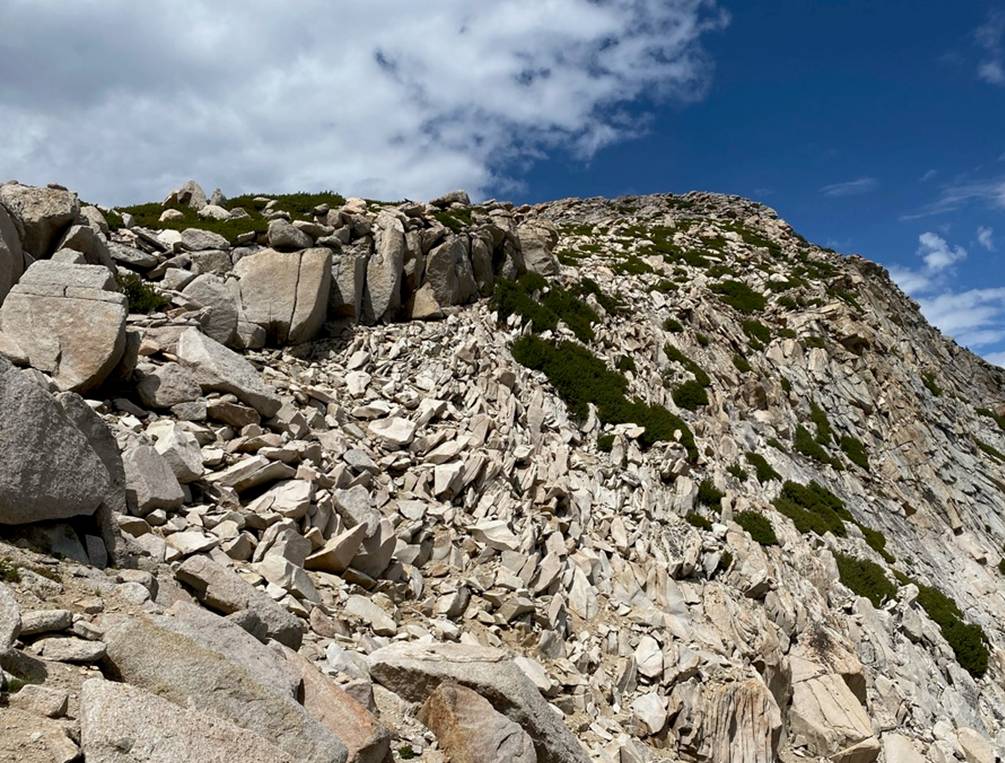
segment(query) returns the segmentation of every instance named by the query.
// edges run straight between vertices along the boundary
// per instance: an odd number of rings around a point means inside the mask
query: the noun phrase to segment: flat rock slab
[[[323,324],[327,310],[332,277],[331,252],[328,248],[310,248],[300,251],[282,252],[271,249],[263,250],[240,260],[234,270],[240,277],[241,298],[246,319],[263,327],[271,341],[281,344],[304,342],[314,338]]]
[[[0,471],[0,524],[21,524],[93,514],[110,491],[109,473],[85,435],[75,426],[55,398],[6,361],[0,358],[0,451],[3,455],[3,467]]]
[[[369,656],[370,671],[375,680],[408,701],[423,702],[444,682],[452,682],[472,689],[491,703],[494,708],[521,726],[531,736],[541,763],[587,763],[589,758],[577,739],[556,714],[531,681],[513,662],[505,652],[493,648],[452,643],[433,644],[409,642],[393,644],[377,650]]]
[[[22,630],[22,622],[20,609],[12,593],[8,587],[0,582],[0,654],[4,653],[12,647]]]
[[[25,186],[18,183],[7,183],[0,186],[0,201],[12,214],[21,230],[24,249],[37,259],[43,258],[52,252],[57,240],[79,218],[80,204],[76,194],[66,190],[46,187]]]
[[[193,556],[183,562],[174,573],[177,579],[192,589],[198,599],[207,607],[225,615],[230,615],[243,610],[251,610],[264,626],[269,637],[293,649],[299,649],[303,639],[304,627],[300,620],[262,591],[249,584],[235,572],[203,556]]]
[[[321,763],[345,763],[347,755],[345,747],[337,737],[308,714],[292,695],[300,677],[290,673],[281,658],[235,624],[193,605],[181,606],[177,603],[172,609],[174,616],[107,617],[105,638],[108,645],[107,661],[123,680],[183,706],[188,706],[199,712],[212,714],[267,738],[295,760]]]
[[[81,739],[83,751],[88,763],[177,763],[181,761],[198,761],[208,763],[230,763],[237,760],[246,763],[292,763],[295,759],[261,736],[226,721],[192,708],[186,708],[137,687],[96,678],[84,682],[81,693]]]
[[[44,659],[61,662],[80,663],[94,663],[100,660],[106,654],[106,645],[100,641],[93,641],[72,637],[50,637],[37,642],[33,646]]]
[[[266,417],[271,417],[281,408],[282,402],[273,390],[264,384],[257,370],[244,358],[194,328],[189,328],[182,333],[178,340],[177,353],[180,362],[190,370],[198,383],[205,389],[232,393]]]

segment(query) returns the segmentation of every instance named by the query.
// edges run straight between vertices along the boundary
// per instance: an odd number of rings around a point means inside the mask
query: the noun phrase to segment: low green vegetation
[[[679,364],[692,374],[696,382],[703,387],[711,386],[711,379],[705,371],[694,361],[685,355],[682,351],[670,344],[664,345],[664,351],[668,359]]]
[[[965,622],[963,616],[956,603],[935,587],[923,585],[913,580],[919,591],[917,601],[935,623],[939,626],[943,636],[952,648],[958,663],[973,676],[979,678],[985,674],[988,666],[989,654],[986,637],[980,625]]]
[[[746,480],[748,475],[746,471],[741,464],[737,463],[727,466],[727,472],[738,480],[742,482]]]
[[[803,426],[799,425],[796,429],[793,441],[794,448],[799,453],[821,463],[827,464],[832,463],[831,459],[827,452],[820,444],[816,438]]]
[[[671,394],[673,401],[677,406],[686,410],[693,411],[708,404],[709,400],[707,392],[704,386],[694,380],[689,380],[678,385],[673,388]]]
[[[979,407],[975,411],[980,415],[989,418],[996,423],[996,424],[1000,430],[1005,431],[1005,415],[999,415],[987,408]]]
[[[700,529],[708,531],[712,529],[712,524],[710,520],[695,512],[690,512],[685,516],[685,520],[690,524],[698,529]]]
[[[810,410],[810,419],[814,423],[816,430],[816,441],[820,444],[825,446],[830,444],[833,440],[833,431],[826,413],[815,403],[811,403]]]
[[[755,320],[747,320],[742,323],[743,330],[748,337],[763,344],[769,343],[771,339],[771,329],[759,321]]]
[[[709,346],[711,342],[710,338],[706,335],[702,333],[695,333],[695,340],[701,347],[705,348]]]
[[[8,583],[15,583],[20,582],[21,578],[19,569],[15,563],[6,558],[0,558],[0,581]]]
[[[502,280],[496,284],[493,303],[501,321],[516,313],[531,324],[533,331],[555,330],[560,322],[565,323],[578,339],[585,342],[592,340],[594,336],[592,325],[599,320],[599,316],[587,303],[574,293],[548,281],[539,275],[527,272],[514,281]]]
[[[856,522],[856,524],[862,532],[866,543],[884,559],[887,563],[891,564],[895,563],[896,559],[891,553],[886,550],[886,537],[882,532],[863,525]]]
[[[922,374],[922,381],[931,394],[936,397],[940,397],[943,395],[943,391],[936,381],[934,375],[930,372],[926,372]]]
[[[889,580],[881,566],[871,561],[854,557],[838,552],[834,552],[834,556],[837,563],[841,583],[851,590],[855,594],[869,599],[873,605],[878,608],[886,601],[894,597],[897,591],[896,585]]]
[[[717,508],[720,506],[724,493],[716,488],[713,482],[710,478],[705,478],[700,482],[697,495],[697,499],[699,504]]]
[[[571,288],[572,292],[584,298],[590,295],[594,296],[598,304],[610,315],[618,315],[622,313],[624,308],[618,299],[604,292],[594,280],[583,277],[576,285]]]
[[[742,373],[749,373],[752,369],[748,360],[741,354],[735,353],[732,358],[732,361],[735,368]]]
[[[712,285],[711,290],[720,296],[723,302],[732,307],[739,312],[747,315],[762,312],[766,306],[767,302],[764,296],[751,288],[744,282],[733,280],[726,280]]]
[[[763,546],[771,546],[778,545],[778,540],[772,524],[764,514],[756,511],[743,511],[734,515],[734,521],[738,524],[757,542]]]
[[[721,553],[719,563],[716,569],[716,573],[723,572],[729,569],[733,562],[733,557],[729,550],[723,550]]]
[[[858,439],[850,435],[841,436],[840,443],[840,447],[850,461],[868,472],[869,464],[868,452],[865,445]]]
[[[618,358],[616,365],[617,370],[624,372],[636,372],[637,370],[636,364],[633,358],[627,355],[623,355]]]
[[[612,263],[611,268],[615,273],[623,275],[641,275],[655,272],[651,267],[636,255],[628,255],[622,259]]]
[[[815,481],[807,485],[786,481],[779,496],[773,502],[776,509],[782,514],[792,520],[798,531],[803,534],[810,532],[822,536],[829,532],[844,538],[847,534],[844,521],[854,521],[842,500]]]
[[[434,218],[443,225],[456,233],[461,231],[472,224],[472,212],[470,208],[453,208],[446,210],[441,210],[434,213]]]
[[[139,275],[132,273],[116,275],[116,280],[120,290],[126,297],[129,312],[147,314],[161,310],[170,304],[170,300],[159,294],[154,287],[144,282]]]
[[[600,421],[607,424],[633,423],[644,427],[645,431],[639,441],[645,448],[659,441],[672,441],[676,432],[680,432],[680,441],[693,461],[698,456],[692,433],[684,421],[661,406],[655,406],[627,396],[628,382],[622,374],[607,367],[603,361],[586,348],[571,341],[550,342],[533,335],[518,338],[512,345],[512,353],[515,360],[526,367],[543,372],[576,418],[586,419],[589,403],[595,404]]]
[[[1005,454],[998,450],[994,447],[987,443],[975,438],[975,443],[980,450],[1000,463],[1005,463]]]
[[[683,325],[678,321],[671,317],[667,317],[664,321],[662,325],[663,330],[672,333],[681,333],[684,329]]]
[[[746,455],[746,460],[755,470],[755,476],[760,484],[764,484],[781,478],[777,471],[773,469],[764,457],[758,453],[748,452]]]
[[[612,449],[614,444],[615,438],[614,434],[606,434],[598,435],[597,446],[600,451],[605,452],[610,452]]]

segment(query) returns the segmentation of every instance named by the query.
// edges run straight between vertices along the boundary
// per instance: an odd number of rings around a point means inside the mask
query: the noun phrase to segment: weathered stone
[[[255,368],[243,358],[194,328],[184,331],[178,341],[177,355],[181,363],[189,369],[198,383],[205,389],[229,392],[253,407],[265,416],[272,416],[280,409],[282,402],[269,387],[264,384]]]
[[[123,458],[126,480],[126,493],[130,511],[143,517],[156,509],[173,510],[179,508],[184,501],[184,493],[169,462],[151,446],[137,444],[126,451]]]
[[[93,514],[110,492],[110,480],[108,471],[84,434],[72,422],[54,398],[5,360],[0,359],[0,451],[3,455],[3,467],[0,471],[0,524],[18,524]]]
[[[97,265],[104,266],[114,273],[115,265],[108,244],[95,228],[88,225],[72,225],[62,238],[57,248],[65,248],[77,251],[83,254],[87,263],[91,265]]]
[[[266,635],[293,649],[299,649],[303,638],[304,628],[300,620],[264,593],[248,583],[235,573],[204,556],[192,556],[185,560],[174,573],[177,579],[192,588],[198,599],[206,606],[224,615],[229,615],[242,610],[251,610],[265,627]]]
[[[443,682],[453,682],[472,689],[490,702],[494,708],[521,726],[532,737],[540,763],[586,762],[589,758],[577,740],[541,696],[536,687],[502,651],[485,647],[447,643],[440,644],[396,643],[377,650],[369,656],[371,673],[377,681],[410,702],[423,702]]]
[[[57,718],[65,715],[68,703],[68,694],[65,690],[37,685],[30,684],[23,687],[15,694],[10,697],[10,706],[30,712],[36,715],[52,718]]]
[[[363,316],[369,321],[389,321],[401,306],[401,287],[406,250],[404,228],[400,220],[390,213],[382,210],[377,217],[377,238],[374,251],[367,264],[367,271],[363,302]]]
[[[80,760],[80,751],[76,743],[70,738],[65,722],[42,717],[36,713],[12,707],[6,707],[0,715],[0,760],[18,761],[16,763],[69,763]]]
[[[796,743],[804,745],[816,754],[827,756],[833,755],[850,746],[870,738],[873,733],[869,715],[841,677],[831,672],[800,680],[794,680],[792,703],[789,715],[790,734]],[[865,763],[875,758],[880,747],[876,743],[874,757],[865,759]]]
[[[52,253],[59,238],[79,218],[80,204],[77,195],[64,189],[26,186],[16,183],[0,184],[0,202],[14,218],[21,234],[23,249],[38,260]]]
[[[27,611],[22,614],[21,631],[22,635],[37,635],[47,633],[59,632],[69,629],[73,623],[72,614],[69,610],[61,609],[37,610]]]
[[[175,763],[179,761],[203,761],[215,763],[238,760],[254,763],[293,763],[295,758],[273,745],[271,741],[248,729],[239,727],[216,716],[163,698],[135,686],[93,678],[84,682],[81,694],[81,744],[87,761],[97,763]]]
[[[177,189],[168,194],[161,205],[166,207],[173,206],[185,206],[197,211],[203,208],[207,203],[207,198],[205,193],[201,186],[194,180],[187,181]]]
[[[136,391],[143,404],[153,409],[166,409],[182,403],[190,402],[200,399],[201,390],[192,373],[179,364],[170,362],[149,370],[139,371]]]
[[[217,251],[221,251],[229,249],[229,243],[226,238],[219,234],[205,230],[193,228],[189,228],[182,231],[180,235],[180,243],[183,249],[190,252],[209,251],[213,250]]]
[[[356,555],[367,533],[367,524],[358,524],[353,527],[330,539],[321,549],[307,557],[305,561],[305,568],[309,570],[316,570],[340,574],[346,570]]]
[[[219,276],[213,273],[204,273],[191,281],[183,290],[183,295],[204,308],[198,319],[203,333],[221,344],[230,345],[233,341],[237,328],[239,313],[238,301],[233,292]]]
[[[35,642],[32,647],[46,659],[55,661],[75,663],[95,663],[105,656],[106,646],[102,641],[95,641],[72,637],[50,637]]]
[[[307,234],[284,219],[278,218],[269,222],[268,231],[269,245],[278,251],[289,252],[310,248],[313,244],[313,239]]]
[[[242,259],[235,268],[240,278],[241,298],[246,318],[264,328],[271,340],[280,344],[305,342],[313,338],[321,328],[327,311],[331,281],[331,251],[325,248],[313,248],[292,252],[283,252],[267,249]]]
[[[416,427],[413,421],[400,417],[390,417],[390,418],[374,421],[369,424],[370,431],[388,445],[394,448],[403,448],[408,446],[413,439]]]
[[[196,437],[170,420],[165,420],[164,423],[157,422],[148,429],[148,433],[157,438],[153,448],[166,460],[179,483],[186,484],[199,479],[204,471],[201,449]]]
[[[10,649],[22,630],[22,623],[20,609],[12,593],[6,585],[0,582],[0,656]]]
[[[559,263],[553,252],[558,240],[558,234],[553,225],[543,221],[532,221],[519,226],[517,233],[520,242],[523,262],[528,271],[544,276],[556,276],[559,272]]]
[[[440,308],[455,305],[464,304],[477,294],[477,287],[469,255],[468,238],[455,235],[429,253],[426,260],[425,271],[425,281],[416,297],[416,306],[422,306],[420,315],[413,313],[413,318],[431,317],[426,301],[430,301]]]
[[[0,311],[0,327],[25,350],[32,367],[52,375],[58,387],[63,390],[86,391],[99,386],[119,363],[125,348],[126,299],[123,295],[103,289],[77,285],[76,269],[87,269],[104,279],[108,277],[107,269],[97,266],[62,265],[51,263],[34,263],[7,296]],[[33,280],[32,268],[47,272],[45,281]]]
[[[0,203],[0,303],[2,303],[8,292],[19,279],[24,270],[25,265],[23,253],[17,229],[12,218],[4,206]]]
[[[107,660],[115,671],[128,683],[204,714],[209,713],[267,738],[295,760],[340,763],[346,762],[346,749],[337,737],[309,715],[292,695],[299,682],[276,654],[236,625],[190,605],[176,605],[172,609],[176,616],[156,615],[110,618],[106,624]]]
[[[330,291],[328,312],[331,317],[357,319],[361,317],[362,304],[369,254],[350,251],[346,251],[332,256],[332,281]]]
[[[417,716],[436,736],[439,746],[453,763],[480,763],[484,761],[507,761],[513,763],[535,763],[538,759],[532,740],[519,725],[494,709],[488,701],[470,689],[452,682],[444,682],[439,685],[424,702]]]

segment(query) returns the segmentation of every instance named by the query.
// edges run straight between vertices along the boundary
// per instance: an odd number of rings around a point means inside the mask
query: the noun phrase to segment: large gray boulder
[[[424,702],[442,683],[449,682],[470,688],[489,701],[494,708],[522,727],[531,736],[541,763],[587,763],[589,758],[578,741],[552,709],[534,684],[504,651],[491,648],[457,643],[438,643],[401,642],[382,647],[368,657],[372,677],[384,686],[410,702]]]
[[[429,253],[425,265],[425,281],[415,295],[412,312],[412,318],[429,318],[440,314],[445,307],[464,304],[477,294],[477,285],[469,256],[469,246],[467,237],[454,235]]]
[[[126,484],[126,495],[130,510],[138,516],[145,516],[156,509],[173,510],[181,507],[185,496],[180,484],[169,462],[154,448],[148,445],[136,445],[128,449],[123,456]]]
[[[272,388],[265,385],[256,369],[245,359],[207,336],[195,328],[189,328],[182,333],[178,340],[177,355],[180,362],[191,371],[196,381],[205,389],[232,393],[266,417],[274,416],[283,404]]]
[[[194,180],[189,180],[177,189],[168,194],[163,202],[163,206],[186,206],[196,211],[200,210],[207,205],[207,198],[205,193],[201,186]]]
[[[527,270],[543,276],[554,276],[559,274],[559,263],[553,253],[559,238],[556,228],[549,222],[534,220],[520,225],[517,229],[517,235],[520,243],[523,261]]]
[[[224,236],[211,231],[195,228],[189,228],[182,231],[180,235],[180,243],[184,249],[191,252],[208,251],[224,251],[230,248],[229,242]]]
[[[386,210],[382,210],[377,216],[375,250],[367,264],[366,282],[363,301],[363,318],[369,321],[387,321],[392,319],[401,305],[401,296],[405,257],[407,251],[404,228],[402,221]]]
[[[100,386],[121,360],[126,344],[127,305],[125,296],[115,291],[108,269],[98,266],[39,261],[33,264],[9,294],[0,309],[0,328],[24,350],[31,366],[51,375],[60,390],[86,391]]]
[[[205,334],[221,344],[228,345],[232,343],[237,329],[239,314],[239,305],[234,293],[217,274],[207,273],[198,276],[187,285],[182,292],[185,297],[202,306],[204,310],[199,319],[200,326]]]
[[[314,240],[306,233],[282,218],[270,221],[268,228],[268,238],[270,246],[278,251],[290,252],[311,247]]]
[[[0,303],[2,303],[7,294],[20,277],[24,269],[24,258],[19,235],[13,219],[4,206],[0,205]]]
[[[273,745],[272,741],[247,729],[190,707],[184,707],[135,686],[93,678],[84,682],[81,692],[81,747],[88,763],[176,763],[180,761],[201,761],[207,763],[227,763],[238,760],[247,763],[293,763],[294,758]]]
[[[198,555],[187,558],[175,571],[176,578],[190,588],[203,605],[224,615],[229,615],[246,610],[250,611],[264,627],[267,636],[293,649],[300,649],[305,628],[299,619],[261,590],[251,585],[232,570],[222,566],[205,556]]]
[[[56,242],[79,217],[80,203],[76,194],[61,188],[24,186],[18,183],[8,183],[0,186],[0,202],[13,216],[20,232],[23,249],[37,259],[45,258],[54,251]]]
[[[267,249],[241,259],[235,268],[240,280],[241,301],[246,319],[264,328],[270,340],[278,344],[299,343],[311,340],[323,326],[327,310],[332,276],[331,250],[325,248],[313,248],[290,252],[283,252]]]
[[[330,317],[360,319],[369,256],[368,252],[349,249],[332,256],[332,282],[330,292],[328,310]]]
[[[0,470],[0,524],[21,524],[93,514],[112,491],[108,470],[85,436],[72,422],[64,410],[52,396],[5,360],[0,357],[0,450],[3,466]]]
[[[298,761],[322,763],[346,763],[347,749],[334,734],[306,712],[293,696],[300,681],[299,675],[288,667],[282,657],[255,639],[237,625],[195,606],[178,602],[169,611],[171,615],[109,616],[101,623],[105,630],[106,660],[110,668],[126,682],[204,714],[211,714],[264,737]]]
[[[115,273],[115,264],[108,245],[97,229],[89,225],[72,225],[60,242],[57,248],[61,249],[65,248],[77,251],[83,254],[88,264],[95,265],[103,265]]]

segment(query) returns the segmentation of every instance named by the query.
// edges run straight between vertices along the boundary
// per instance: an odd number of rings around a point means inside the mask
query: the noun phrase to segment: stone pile
[[[373,205],[356,199],[299,220],[276,215],[266,231],[236,245],[206,230],[105,229],[103,216],[62,189],[0,186],[0,276],[15,273],[0,315],[0,398],[0,521],[18,541],[0,548],[0,673],[11,704],[0,717],[0,759],[84,760],[511,761],[993,761],[1005,742],[1000,551],[1005,491],[988,450],[1005,450],[993,413],[1002,400],[1004,375],[937,335],[875,265],[824,252],[799,239],[771,211],[741,199],[704,194],[562,201],[522,209],[452,194],[427,204]],[[532,328],[516,314],[501,322],[484,295],[525,270],[550,278],[553,290],[592,281],[593,354],[622,371],[631,394],[674,411],[695,434],[696,455],[675,439],[643,447],[644,422],[607,423],[592,403],[585,418],[574,417],[545,376],[515,363],[510,344]],[[939,586],[986,635],[992,659],[984,676],[969,674],[921,602],[917,581]],[[786,481],[827,486],[854,517],[841,532],[806,533],[772,506]],[[789,444],[808,421],[828,421],[834,443],[855,437],[869,452],[866,468],[829,444],[824,462]],[[666,378],[680,373],[666,347],[675,347],[709,375],[707,406],[677,406]],[[894,594],[878,604],[848,588],[842,565],[848,556],[889,566]],[[137,274],[169,302],[151,314],[127,314],[112,272]],[[714,288],[724,278],[739,279],[767,298],[758,319],[771,326],[768,337]],[[221,221],[227,200],[187,183],[165,201]],[[743,519],[752,512],[768,518],[777,542],[760,543]],[[86,241],[85,226],[109,253],[114,266],[65,242]],[[88,323],[89,302],[120,310],[118,320]],[[561,322],[543,337],[579,341]],[[437,212],[472,223],[448,228]]]

